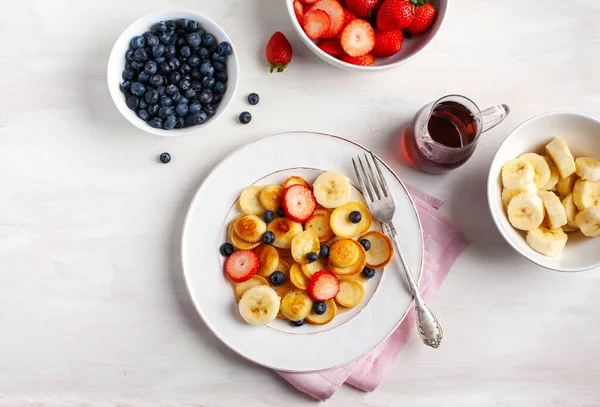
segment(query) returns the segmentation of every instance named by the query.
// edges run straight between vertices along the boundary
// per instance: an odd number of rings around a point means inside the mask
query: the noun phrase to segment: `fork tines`
[[[364,154],[364,161],[366,164],[366,169],[361,156],[357,156],[358,167],[354,158],[352,160],[354,168],[364,196],[368,200],[371,202],[389,197],[389,188],[380,168],[378,161],[372,152],[369,152],[372,161],[376,171],[373,171],[373,168],[367,154]]]

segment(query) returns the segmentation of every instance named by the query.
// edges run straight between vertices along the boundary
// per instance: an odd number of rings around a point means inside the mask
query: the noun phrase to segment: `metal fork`
[[[355,171],[368,207],[373,217],[381,223],[386,234],[390,237],[403,269],[411,293],[415,299],[416,320],[420,337],[425,344],[434,348],[438,348],[443,336],[443,331],[436,317],[423,300],[400,245],[395,227],[392,222],[395,211],[395,204],[389,188],[374,154],[369,152],[376,171],[374,172],[366,152],[364,156],[365,166],[360,156],[357,157],[358,164],[352,159]]]

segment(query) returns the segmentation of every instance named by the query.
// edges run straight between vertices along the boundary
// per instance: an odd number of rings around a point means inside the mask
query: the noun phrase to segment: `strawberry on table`
[[[413,4],[408,1],[402,0],[384,0],[379,9],[377,16],[376,23],[379,30],[385,31],[403,29],[409,27],[414,19],[414,9]]]
[[[340,59],[345,62],[348,63],[355,65],[362,66],[367,66],[372,65],[375,61],[375,57],[371,54],[367,54],[362,56],[354,57],[347,55],[342,56]]]
[[[341,5],[337,0],[320,0],[312,6],[310,10],[322,10],[328,14],[330,20],[330,24],[328,32],[323,36],[327,38],[336,36],[343,28],[344,18],[344,9]]]
[[[359,18],[364,19],[369,19],[373,18],[376,14],[377,9],[382,1],[380,0],[347,0],[346,5],[347,9]]]
[[[402,49],[403,41],[403,35],[402,30],[393,30],[389,31],[376,31],[375,36],[375,45],[371,53],[376,57],[388,57],[394,55]]]
[[[279,32],[275,32],[270,39],[266,47],[266,58],[270,65],[270,72],[272,73],[275,69],[279,72],[283,72],[292,59],[292,49],[291,45],[283,33]]]
[[[225,273],[230,280],[234,282],[241,282],[249,280],[259,269],[259,257],[253,250],[237,250],[230,255],[225,262],[224,267]]]
[[[417,7],[415,11],[415,17],[412,23],[406,29],[407,32],[411,34],[419,34],[425,32],[432,24],[435,18],[436,14],[436,9],[430,4],[425,4]]]
[[[324,38],[329,31],[331,21],[329,15],[324,11],[320,9],[311,9],[305,13],[304,18],[303,29],[309,38],[313,40],[321,38]]]
[[[343,49],[348,55],[356,57],[357,56],[361,56],[370,53],[374,46],[375,42],[375,34],[373,28],[367,21],[360,19],[355,19],[346,26],[342,32],[340,42]]]
[[[310,280],[307,288],[307,292],[312,299],[316,301],[326,301],[335,297],[338,293],[340,289],[339,281],[335,275],[329,271],[321,270],[313,274]]]
[[[317,45],[321,50],[331,55],[339,57],[345,55],[345,53],[342,48],[338,40],[331,38],[327,38],[329,39],[324,39],[320,41]]]
[[[286,217],[295,222],[304,223],[313,215],[316,207],[316,201],[311,189],[303,185],[296,184],[285,189],[282,196],[283,208]]]

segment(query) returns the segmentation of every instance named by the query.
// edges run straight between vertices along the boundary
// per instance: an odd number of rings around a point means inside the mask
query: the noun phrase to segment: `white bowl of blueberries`
[[[233,44],[223,29],[210,18],[189,10],[169,10],[151,13],[137,20],[124,31],[115,43],[109,59],[107,75],[109,90],[114,103],[123,116],[139,129],[158,136],[178,136],[187,135],[204,128],[217,120],[232,102],[238,84],[239,64]]]

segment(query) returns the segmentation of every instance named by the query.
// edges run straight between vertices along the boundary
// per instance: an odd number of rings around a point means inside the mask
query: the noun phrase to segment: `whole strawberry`
[[[414,7],[411,2],[403,0],[384,0],[379,9],[376,22],[378,28],[382,31],[386,31],[403,29],[409,27],[414,19]]]
[[[419,34],[424,32],[430,27],[434,20],[436,15],[436,9],[430,4],[425,4],[417,7],[415,11],[415,17],[412,23],[406,29],[407,32],[411,34]]]
[[[275,69],[279,72],[283,72],[292,59],[292,49],[291,45],[283,33],[279,32],[275,32],[271,37],[266,47],[266,58],[270,65],[270,72],[272,73]]]
[[[362,19],[371,19],[376,12],[382,0],[347,0],[346,5],[347,9],[359,18]]]
[[[388,57],[393,55],[397,53],[402,49],[403,41],[403,35],[402,30],[393,30],[389,31],[379,31],[375,33],[375,45],[371,53],[376,57]]]

